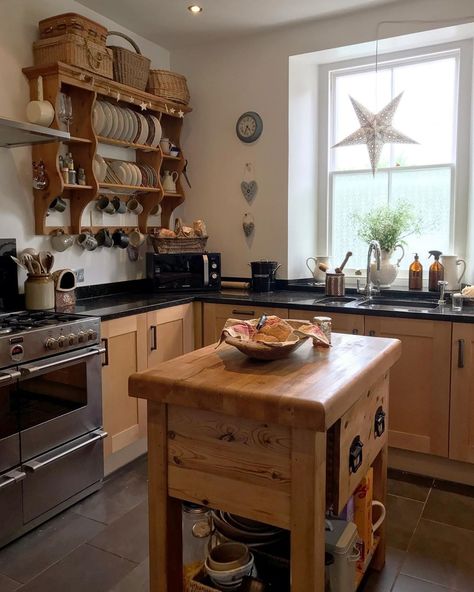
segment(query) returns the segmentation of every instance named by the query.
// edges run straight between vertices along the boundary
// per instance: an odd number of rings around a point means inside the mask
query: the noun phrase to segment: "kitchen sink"
[[[359,308],[387,310],[385,309],[394,310],[430,310],[438,308],[439,304],[435,301],[429,300],[419,300],[415,299],[411,300],[403,299],[393,299],[381,297],[374,297],[369,300],[363,300],[356,305]]]
[[[340,296],[340,297],[329,296],[316,301],[315,304],[335,305],[342,304],[340,305],[346,304],[352,302],[353,302],[358,299],[355,297]]]

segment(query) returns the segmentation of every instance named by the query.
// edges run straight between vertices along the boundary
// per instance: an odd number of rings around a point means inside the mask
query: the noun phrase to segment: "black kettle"
[[[278,268],[282,265],[275,261],[263,260],[253,261],[249,263],[252,271],[251,290],[255,292],[269,292],[273,290],[275,286],[275,276]]]

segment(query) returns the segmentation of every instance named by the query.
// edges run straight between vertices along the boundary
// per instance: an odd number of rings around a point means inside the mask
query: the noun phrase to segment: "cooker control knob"
[[[81,331],[78,334],[78,341],[79,343],[83,343],[87,340],[87,336],[85,332]]]
[[[213,269],[217,269],[217,263],[212,263],[211,268]]]
[[[69,345],[73,345],[77,344],[78,340],[78,336],[73,333],[70,333],[68,337],[68,343]]]
[[[216,273],[212,273],[211,276],[212,279],[215,280],[219,277],[218,276]]]
[[[59,344],[57,339],[50,337],[52,338],[48,338],[45,343],[45,348],[49,350],[54,350],[58,349],[59,345]]]
[[[96,340],[98,336],[97,332],[95,330],[91,329],[90,328],[87,332],[88,341],[89,340]]]
[[[66,344],[66,337],[63,335],[62,335],[57,339],[59,348],[63,348]]]

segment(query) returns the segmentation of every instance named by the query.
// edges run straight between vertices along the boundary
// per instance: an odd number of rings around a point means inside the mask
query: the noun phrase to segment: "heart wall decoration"
[[[244,197],[247,201],[250,204],[257,194],[258,188],[257,182],[255,180],[249,181],[251,182],[243,181],[241,183],[241,190]]]

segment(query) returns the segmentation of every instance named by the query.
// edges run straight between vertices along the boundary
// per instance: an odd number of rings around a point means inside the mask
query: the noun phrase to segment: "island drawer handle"
[[[385,431],[385,420],[386,414],[381,406],[379,406],[376,412],[375,417],[374,428],[374,432],[375,438],[382,436]]]
[[[464,368],[464,357],[465,341],[464,339],[460,339],[459,341],[458,339],[458,368]]]
[[[157,328],[155,324],[150,327],[151,335],[150,351],[156,351],[157,349]]]
[[[362,464],[363,460],[363,444],[358,434],[353,440],[349,452],[349,473],[351,474],[356,473]]]
[[[252,310],[250,311],[236,309],[232,309],[232,314],[237,314],[242,315],[253,316],[255,315],[255,311]]]

